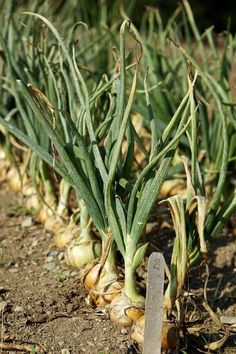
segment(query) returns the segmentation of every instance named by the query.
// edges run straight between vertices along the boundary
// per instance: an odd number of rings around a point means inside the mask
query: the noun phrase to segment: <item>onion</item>
[[[39,212],[38,216],[38,220],[44,225],[47,220],[47,219],[53,215],[53,211],[48,208],[44,203],[43,205]]]
[[[125,326],[132,326],[133,323],[136,322],[139,318],[143,316],[144,312],[144,306],[143,302],[134,302],[126,295],[125,294],[124,290],[123,290],[120,295],[116,296],[113,300],[110,305],[110,317],[111,321],[117,323],[121,324]]]
[[[166,320],[162,322],[162,333],[161,344],[161,348],[166,351],[174,351],[178,348],[179,342],[179,329],[177,325],[173,322]],[[143,346],[144,342],[144,332],[145,320],[145,316],[141,316],[132,327],[133,331],[132,337],[139,345]]]
[[[24,172],[22,176],[20,176],[20,173],[16,167],[12,167],[7,173],[6,178],[8,182],[8,185],[10,189],[16,192],[20,192],[21,191],[23,187],[28,181],[27,177],[25,173]]]
[[[86,289],[89,293],[88,298],[89,298],[88,302],[92,305],[94,305],[99,308],[106,308],[118,294],[120,294],[123,288],[123,283],[117,276],[116,272],[106,272],[106,270],[102,269],[102,264],[98,263],[88,272],[84,278],[84,285]]]
[[[90,302],[95,305],[99,308],[104,308],[113,301],[114,297],[116,297],[121,291],[123,287],[123,283],[121,283],[116,277],[115,279],[111,279],[106,282],[102,281],[103,282],[99,281],[99,283],[95,287],[90,290],[89,294]]]
[[[85,276],[84,279],[84,285],[87,291],[89,291],[97,284],[101,270],[101,266],[100,262],[93,267],[89,271]]]
[[[80,232],[79,227],[76,225],[75,224],[71,225],[66,225],[65,223],[61,224],[62,220],[62,219],[57,218],[56,220],[55,218],[55,223],[50,225],[53,227],[54,224],[54,229],[52,230],[55,234],[55,243],[58,248],[65,248],[71,241],[77,237]]]
[[[177,194],[184,196],[186,195],[186,186],[183,180],[181,179],[174,179],[170,180],[167,180],[164,182],[160,191],[160,195],[165,197],[168,196],[173,196]]]
[[[67,264],[77,269],[81,269],[88,263],[99,257],[101,254],[102,247],[100,241],[94,238],[95,239],[89,238],[91,239],[83,238],[79,237],[70,244],[66,251],[65,257],[66,261]]]
[[[178,348],[179,342],[179,329],[177,325],[173,322],[169,321],[163,321],[162,326],[162,338],[161,342],[162,348],[163,349],[166,351],[172,350],[176,350]]]
[[[53,215],[51,215],[45,222],[44,227],[46,230],[52,232],[57,235],[58,232],[62,229],[66,228],[68,225],[65,224],[64,220],[60,217]]]
[[[9,170],[11,164],[9,160],[8,159],[4,159],[0,158],[0,176],[1,180],[4,180],[6,178],[8,170]]]
[[[33,186],[29,184],[27,184],[23,186],[22,193],[26,198],[25,203],[25,207],[28,209],[32,209],[32,208],[36,211],[38,211],[39,210],[41,205],[37,194]]]
[[[144,342],[144,330],[145,320],[145,316],[143,315],[135,322],[132,328],[133,330],[133,332],[131,336],[133,340],[135,340],[139,345],[143,346]]]
[[[28,209],[34,209],[35,211],[39,211],[40,207],[40,204],[37,194],[34,194],[30,196],[26,199],[25,203],[25,207]]]

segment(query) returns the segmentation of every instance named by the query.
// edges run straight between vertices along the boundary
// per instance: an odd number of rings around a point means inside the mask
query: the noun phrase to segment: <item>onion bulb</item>
[[[38,220],[39,220],[41,224],[45,224],[45,223],[49,217],[51,217],[53,215],[53,211],[48,208],[44,203],[43,205],[39,212],[38,216]]]
[[[0,158],[0,176],[1,180],[4,180],[6,178],[8,170],[9,170],[11,164],[9,160],[7,159]]]
[[[53,231],[54,233],[55,231],[55,243],[58,248],[65,248],[71,241],[77,237],[80,232],[79,228],[76,224],[70,225],[63,224],[60,228],[60,223],[57,219],[59,218],[55,219],[59,222],[57,223],[55,222],[55,227]]]
[[[133,330],[133,332],[131,336],[133,340],[135,340],[139,345],[143,346],[144,342],[144,330],[145,320],[145,316],[143,315],[135,322],[132,328]]]
[[[20,192],[22,189],[22,188],[28,181],[27,177],[25,173],[24,172],[22,176],[20,176],[20,173],[16,167],[12,167],[7,173],[6,178],[8,182],[8,185],[10,189],[16,192]]]
[[[144,315],[144,303],[142,302],[134,302],[125,294],[124,289],[121,294],[115,297],[112,301],[110,305],[110,317],[111,321],[117,323],[121,324],[125,326],[132,326],[132,324],[138,320],[138,319]]]
[[[179,329],[175,322],[167,321],[163,321],[162,324],[162,338],[161,342],[162,348],[163,349],[166,351],[172,350],[176,350],[178,348],[179,342]]]
[[[173,196],[177,194],[184,196],[186,195],[186,186],[183,179],[171,179],[171,180],[167,180],[164,182],[160,191],[160,195],[165,197],[168,196]]]
[[[88,263],[99,257],[101,254],[102,247],[100,241],[98,240],[94,237],[94,239],[90,238],[91,239],[83,238],[79,237],[70,244],[66,251],[65,257],[66,261],[67,264],[70,265],[75,268],[80,270],[81,269]]]
[[[32,209],[32,208],[36,211],[38,211],[40,208],[40,202],[37,194],[33,186],[29,184],[27,184],[23,186],[22,193],[26,198],[25,203],[25,207],[28,209]]]
[[[62,218],[56,215],[52,215],[48,217],[48,218],[45,222],[44,227],[46,230],[51,232],[57,235],[58,232],[62,229],[66,228],[67,226]]]
[[[177,325],[173,322],[166,320],[162,322],[162,331],[161,344],[161,348],[166,351],[174,351],[178,348],[179,340],[179,330]],[[145,320],[145,316],[141,316],[137,321],[132,327],[133,331],[132,337],[139,345],[143,346],[144,342],[144,332]]]
[[[94,305],[99,308],[106,308],[118,294],[120,294],[123,288],[123,283],[118,277],[115,271],[108,272],[104,269],[100,263],[98,263],[88,272],[84,278],[84,285],[89,294],[88,297],[88,302],[92,305]]]

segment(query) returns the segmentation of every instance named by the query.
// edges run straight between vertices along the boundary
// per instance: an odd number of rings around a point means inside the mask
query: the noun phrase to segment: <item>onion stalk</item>
[[[72,222],[71,221],[69,225],[67,225],[67,221],[69,217],[68,212],[68,207],[69,195],[71,190],[71,186],[68,182],[63,179],[61,179],[59,187],[59,194],[58,198],[59,200],[56,208],[55,213],[48,218],[47,219],[44,226],[46,230],[53,232],[56,236],[56,240],[57,239],[61,238],[57,236],[59,234],[62,236],[63,233],[68,234],[66,228],[73,228],[74,225],[73,218],[71,218]],[[65,236],[66,237],[62,237],[60,242],[59,240],[60,247],[64,248],[67,242],[66,241],[67,237]],[[72,238],[68,237],[69,241]]]
[[[116,297],[111,303],[110,312],[112,320],[122,324],[126,323],[130,325],[144,314],[144,299],[138,292],[135,276],[136,269],[140,264],[145,254],[147,244],[140,245],[139,241],[149,216],[168,171],[173,157],[165,154],[176,147],[178,140],[187,128],[186,119],[187,121],[188,104],[185,108],[184,114],[181,120],[180,115],[183,111],[183,107],[187,104],[188,92],[163,134],[162,139],[163,145],[159,147],[159,151],[157,154],[157,149],[158,143],[157,136],[154,132],[155,126],[152,127],[153,131],[151,144],[152,148],[148,164],[140,174],[137,179],[133,187],[127,207],[125,209],[117,198],[116,205],[111,198],[111,189],[107,188],[107,202],[113,213],[110,214],[110,224],[114,225],[116,221],[114,215],[119,215],[119,222],[122,233],[117,233],[115,238],[119,249],[123,256],[125,268],[125,276],[124,289],[120,295],[120,298]],[[114,159],[117,158],[120,152],[122,137],[122,131],[123,125],[127,124],[129,112],[129,101],[127,105],[128,109],[124,113],[124,117],[120,129],[120,133],[117,140],[120,144],[117,143],[114,153]],[[179,119],[180,120],[178,128],[173,139],[169,140],[173,132],[173,128]],[[149,98],[148,91],[146,90],[147,107],[152,114]],[[111,169],[109,172],[110,181],[114,176],[114,171]],[[121,58],[122,56],[123,44],[121,39]],[[159,162],[159,168],[155,169]],[[125,75],[125,71],[123,71],[122,75]]]

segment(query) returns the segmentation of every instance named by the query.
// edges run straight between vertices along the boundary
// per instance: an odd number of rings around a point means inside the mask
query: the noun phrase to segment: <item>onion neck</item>
[[[105,273],[109,275],[113,275],[117,276],[116,257],[116,247],[114,242],[113,242],[109,251],[106,261],[105,261],[103,270],[104,272]]]
[[[92,222],[89,214],[88,213],[86,206],[84,205],[82,201],[80,201],[80,233],[78,239],[81,241],[89,241],[94,240],[94,237],[92,233],[91,228]]]
[[[118,279],[118,276],[116,262],[116,244],[112,241],[110,230],[101,232],[102,246],[102,255],[100,259],[101,268],[102,270],[101,271],[99,283],[101,283],[116,279]]]
[[[132,243],[127,242],[125,260],[125,277],[124,288],[125,294],[132,302],[137,303],[144,303],[145,301],[144,297],[143,296],[139,294],[136,281],[136,269],[133,265],[134,256],[136,251],[136,247],[133,247]]]
[[[52,187],[51,182],[50,180],[44,180],[45,195],[45,199],[44,197],[46,203],[52,210],[52,212],[55,211],[56,207],[56,199],[54,191]]]
[[[144,303],[144,301],[145,301],[143,296],[139,294],[137,287],[135,271],[132,267],[125,266],[125,283],[124,289],[126,296],[130,299],[135,303]]]
[[[58,205],[57,210],[57,215],[61,217],[67,217],[68,215],[68,202],[71,185],[63,179],[62,179],[60,183],[60,193]]]

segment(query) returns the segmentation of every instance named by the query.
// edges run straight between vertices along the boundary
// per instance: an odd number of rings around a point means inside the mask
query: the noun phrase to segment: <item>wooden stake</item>
[[[163,306],[164,275],[164,259],[162,253],[154,252],[149,256],[148,267],[147,292],[146,296],[145,317],[144,344],[144,354],[161,354],[161,338],[162,328]]]

